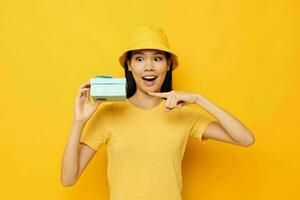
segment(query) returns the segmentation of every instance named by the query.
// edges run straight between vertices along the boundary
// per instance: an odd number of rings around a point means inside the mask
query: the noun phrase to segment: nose
[[[149,59],[145,62],[145,66],[144,69],[147,70],[154,70],[154,65],[151,59]]]

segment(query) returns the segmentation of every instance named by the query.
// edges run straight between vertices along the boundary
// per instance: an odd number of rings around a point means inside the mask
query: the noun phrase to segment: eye
[[[143,59],[143,57],[139,56],[138,55],[135,59],[135,60],[140,61],[144,60]]]
[[[160,56],[156,57],[155,56],[155,61],[161,61],[163,58]]]

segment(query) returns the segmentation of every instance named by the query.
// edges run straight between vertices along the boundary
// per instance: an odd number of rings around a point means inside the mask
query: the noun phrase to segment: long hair
[[[127,94],[127,98],[129,98],[134,95],[134,94],[136,91],[136,84],[133,76],[131,71],[128,70],[127,60],[130,60],[132,55],[132,51],[128,51],[126,55],[125,64],[125,75],[127,84],[126,89]],[[168,92],[172,90],[172,63],[170,64],[170,68],[166,73],[166,75],[160,91],[163,92]],[[165,51],[167,60],[169,60],[171,57],[171,53]]]

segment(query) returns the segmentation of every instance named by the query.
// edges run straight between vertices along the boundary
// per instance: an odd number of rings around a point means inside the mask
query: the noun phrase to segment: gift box
[[[95,100],[105,99],[108,101],[122,101],[126,100],[126,89],[127,85],[126,82],[126,78],[114,78],[111,76],[104,75],[99,76],[101,75],[91,78],[90,81],[91,86],[90,91],[91,97]]]

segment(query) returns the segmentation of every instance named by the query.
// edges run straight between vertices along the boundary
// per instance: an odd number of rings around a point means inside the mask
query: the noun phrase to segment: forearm
[[[80,139],[85,123],[78,121],[73,121],[72,124],[70,133],[67,144],[66,144],[65,148],[62,162],[61,181],[66,184],[70,184],[74,179],[76,176],[78,172],[79,164],[79,145]]]
[[[215,118],[218,120],[218,121],[226,131],[229,136],[230,137],[241,144],[248,144],[253,142],[254,140],[254,136],[247,127],[244,126],[241,122],[228,112],[222,109],[213,103],[203,96],[198,94],[197,95],[196,105],[198,105],[202,107],[203,108]]]

